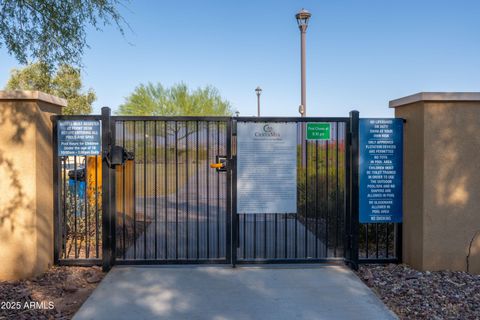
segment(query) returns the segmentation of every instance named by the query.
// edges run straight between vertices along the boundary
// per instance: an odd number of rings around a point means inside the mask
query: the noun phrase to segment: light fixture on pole
[[[304,112],[304,108],[303,105],[299,105],[299,109],[298,110],[302,117],[303,117]]]
[[[306,32],[311,14],[306,10],[302,8],[295,16],[301,35],[301,102],[299,110],[301,117],[305,117],[307,108],[306,107]],[[302,166],[305,168],[307,164],[306,155],[306,145],[305,126],[302,121],[301,130],[301,150]]]
[[[301,104],[303,107],[303,113],[300,115],[305,118],[306,114],[306,51],[306,32],[311,14],[306,10],[302,8],[295,16],[297,21],[297,23],[301,33]]]
[[[255,90],[255,91],[257,95],[257,116],[260,117],[260,97],[262,90],[258,85],[256,89]]]

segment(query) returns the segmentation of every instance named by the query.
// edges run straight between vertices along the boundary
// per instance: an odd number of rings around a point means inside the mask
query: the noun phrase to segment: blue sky
[[[304,6],[313,14],[307,33],[307,116],[346,116],[351,109],[358,109],[363,117],[393,116],[393,111],[388,108],[388,101],[421,91],[479,91],[480,84],[480,1],[415,0],[389,1],[356,0],[334,1],[293,0],[257,1],[133,1],[121,10],[132,29],[123,37],[112,27],[106,27],[103,32],[89,31],[88,40],[91,48],[86,50],[83,60],[84,64],[83,79],[85,86],[93,88],[98,96],[94,110],[97,114],[104,105],[116,109],[139,83],[160,82],[167,86],[183,81],[193,88],[210,84],[218,88],[223,96],[244,116],[256,115],[256,99],[254,88],[262,86],[262,114],[272,116],[297,116],[300,99],[300,42],[294,14]],[[5,86],[10,70],[19,64],[0,47],[0,86]]]

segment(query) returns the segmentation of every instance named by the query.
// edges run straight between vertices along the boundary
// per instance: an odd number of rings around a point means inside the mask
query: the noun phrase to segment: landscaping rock
[[[462,272],[440,271],[431,271],[419,272],[404,265],[397,265],[391,264],[386,266],[376,265],[365,265],[360,267],[358,274],[379,296],[389,308],[395,312],[402,319],[480,319],[480,276]]]
[[[75,285],[71,284],[68,284],[64,285],[63,289],[64,291],[72,293],[73,292],[77,291],[78,289]]]
[[[100,273],[96,273],[92,275],[86,279],[87,282],[91,284],[93,283],[97,283],[101,281],[103,279],[103,275],[99,274]]]
[[[0,282],[0,301],[20,302],[20,308],[0,309],[0,320],[7,319],[56,319],[63,320],[72,318],[74,314],[95,288],[98,282],[102,279],[104,275],[99,268],[61,266],[63,267],[53,267],[40,277],[23,281],[8,281]],[[28,307],[30,302],[44,302],[44,308]],[[48,303],[53,303],[53,309],[48,308]]]

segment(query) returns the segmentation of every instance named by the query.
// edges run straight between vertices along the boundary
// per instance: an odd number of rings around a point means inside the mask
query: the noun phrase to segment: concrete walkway
[[[396,319],[396,317],[352,271],[345,267],[337,266],[271,266],[256,267],[203,266],[147,267],[114,267],[76,314],[73,320],[98,319],[212,319],[260,319],[264,320],[299,319]]]

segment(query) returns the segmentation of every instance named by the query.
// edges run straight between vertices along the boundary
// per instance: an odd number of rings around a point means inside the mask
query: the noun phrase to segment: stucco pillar
[[[25,278],[39,274],[46,270],[53,262],[53,185],[52,130],[51,115],[61,113],[62,108],[66,106],[66,100],[37,91],[0,91],[0,262],[0,280],[8,280]]]
[[[395,116],[406,119],[404,134],[404,213],[403,236],[403,261],[420,270],[467,270],[467,264],[470,272],[480,273],[480,93],[470,92],[468,93],[421,93],[391,101],[389,106],[395,109]]]

